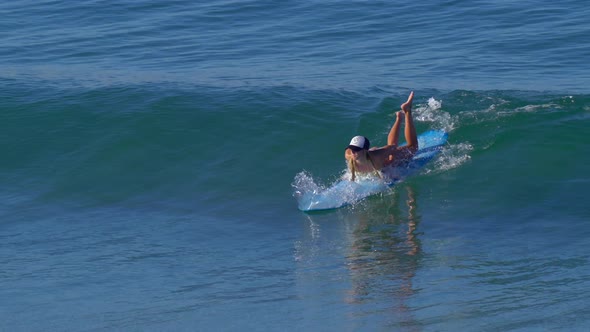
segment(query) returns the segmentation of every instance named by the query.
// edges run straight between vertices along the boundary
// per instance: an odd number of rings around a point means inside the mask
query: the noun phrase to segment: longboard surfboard
[[[398,167],[389,167],[382,170],[385,179],[370,177],[360,178],[353,182],[346,179],[342,179],[336,182],[326,189],[315,191],[301,193],[298,197],[298,208],[302,211],[313,211],[335,209],[357,202],[367,197],[384,192],[401,180],[415,173],[423,167],[430,161],[440,152],[447,141],[448,135],[446,132],[438,130],[430,130],[417,136],[419,149],[411,160],[406,165]]]

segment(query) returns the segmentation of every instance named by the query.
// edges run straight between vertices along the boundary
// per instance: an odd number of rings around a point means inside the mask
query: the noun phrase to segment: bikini
[[[373,161],[368,153],[366,155],[367,158],[370,162],[374,172],[378,175],[379,178],[383,179],[383,175],[382,175],[381,171],[377,170],[377,169],[375,166]],[[356,164],[353,160],[352,164],[353,170],[352,168],[353,175],[353,179],[354,179],[356,171]]]

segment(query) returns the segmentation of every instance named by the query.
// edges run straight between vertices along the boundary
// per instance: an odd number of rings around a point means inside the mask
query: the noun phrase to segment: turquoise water
[[[590,28],[587,5],[582,0],[548,4],[530,1],[423,3],[217,1],[201,4],[184,1],[137,1],[103,2],[25,1],[1,4],[0,94],[0,309],[0,331],[188,330],[330,330],[335,331],[586,330],[590,324],[587,296],[590,285],[588,184],[590,108]],[[302,173],[324,188],[340,178],[344,170],[343,149],[354,134],[368,135],[374,145],[384,144],[395,112],[411,90],[416,92],[414,114],[418,132],[435,129],[449,132],[449,145],[419,173],[381,194],[335,211],[307,214],[298,210],[293,185]]]

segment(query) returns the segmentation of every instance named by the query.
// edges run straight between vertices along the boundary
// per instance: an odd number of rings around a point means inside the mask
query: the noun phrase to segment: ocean
[[[584,1],[435,1],[415,2],[355,1],[167,1],[157,0],[87,1],[39,0],[0,3],[0,156],[0,331],[584,331],[590,329],[590,208],[585,197],[590,184],[590,9]],[[414,118],[418,133],[433,129],[446,131],[450,138],[440,154],[423,169],[387,191],[340,209],[307,213],[298,210],[296,190],[327,188],[345,174],[344,150],[353,135],[366,135],[375,146],[384,145],[396,111],[414,90]]]

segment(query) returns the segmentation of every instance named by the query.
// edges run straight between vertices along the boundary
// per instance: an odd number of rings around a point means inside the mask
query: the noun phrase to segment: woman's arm
[[[397,150],[397,145],[388,145],[383,147],[371,150],[369,150],[369,154],[374,166],[378,171],[394,162],[396,156]]]
[[[345,160],[346,158],[348,168],[351,173],[351,181],[355,181],[356,178],[355,173],[355,165],[353,155],[351,150],[347,148],[345,151]]]

